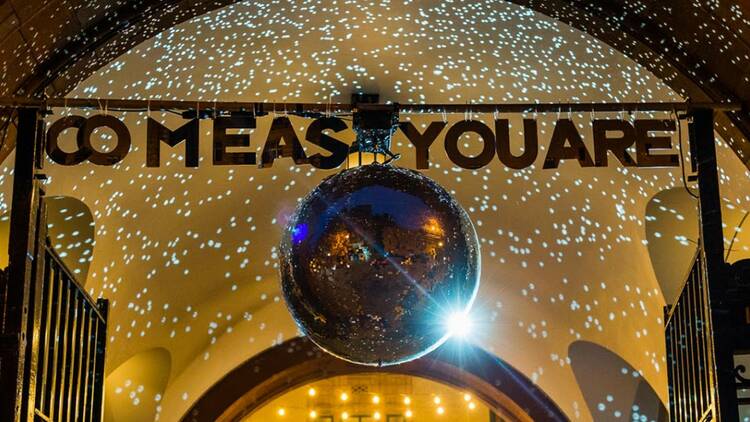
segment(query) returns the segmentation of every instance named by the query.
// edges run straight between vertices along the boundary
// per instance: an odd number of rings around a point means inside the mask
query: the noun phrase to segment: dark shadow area
[[[569,348],[569,355],[572,368],[580,389],[593,418],[596,422],[641,421],[667,422],[668,418],[667,411],[655,391],[640,375],[634,368],[618,355],[599,345],[585,341],[575,341]]]

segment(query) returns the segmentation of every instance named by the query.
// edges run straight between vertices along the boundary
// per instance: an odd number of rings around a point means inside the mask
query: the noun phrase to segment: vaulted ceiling
[[[750,0],[723,2],[716,0],[611,0],[603,1],[563,0],[510,0],[516,3],[563,21],[604,41],[654,73],[684,97],[692,101],[740,101],[744,106],[742,111],[723,114],[717,119],[717,130],[746,164],[750,163],[750,32]],[[102,66],[142,41],[182,21],[234,2],[230,0],[197,1],[191,0],[9,0],[0,4],[0,66],[3,76],[0,86],[0,95],[38,95],[61,96]]]
[[[49,195],[69,195],[90,206],[94,235],[81,231],[83,256],[92,256],[86,289],[111,299],[111,341],[108,351],[108,400],[118,401],[107,410],[135,421],[131,407],[150,405],[149,412],[176,421],[202,393],[227,372],[265,348],[299,334],[280,298],[275,255],[283,218],[326,173],[280,164],[270,169],[203,167],[187,172],[175,154],[159,169],[143,169],[143,148],[138,148],[117,168],[47,166]],[[510,172],[497,164],[481,172],[456,172],[448,161],[439,159],[428,175],[455,192],[476,222],[483,241],[483,299],[494,335],[482,345],[543,386],[569,416],[585,420],[599,410],[585,408],[599,398],[588,385],[579,391],[573,341],[588,341],[618,352],[663,397],[666,393],[661,319],[665,288],[652,269],[666,244],[673,256],[679,243],[690,256],[689,204],[652,201],[663,189],[682,187],[679,169],[631,172],[615,166],[581,174],[571,165],[560,172]],[[435,40],[419,44],[392,34],[357,34],[348,42],[321,42],[316,32],[297,47],[292,38],[275,42],[274,32],[287,24],[251,14],[257,9],[290,14],[290,2],[244,2],[170,34],[134,47],[163,29],[230,2],[127,1],[13,1],[0,4],[1,95],[146,96],[261,100],[278,88],[282,96],[300,89],[300,101],[319,101],[345,81],[365,79],[359,71],[362,64],[383,87],[411,78],[394,100],[455,101],[446,85],[464,81],[464,68],[433,72],[446,58],[429,55],[429,47],[450,43],[447,55],[459,56],[463,34],[443,30],[479,27],[446,10],[435,11],[440,23],[420,23]],[[573,24],[633,57],[683,96],[696,101],[750,99],[746,80],[749,48],[746,41],[750,3],[740,0],[733,6],[676,1],[607,2],[608,8],[590,6],[602,2],[516,2]],[[583,101],[672,100],[678,97],[654,77],[578,31],[560,31],[557,22],[517,12],[508,30],[527,31],[540,37],[503,37],[494,32],[496,11],[485,2],[404,1],[397,14],[405,14],[426,3],[455,8],[485,7],[480,34],[497,43],[471,56],[472,76],[503,65],[503,81],[460,86],[461,102],[491,94],[499,101],[557,100],[587,94]],[[747,173],[723,146],[718,151],[722,168],[722,192],[730,205],[747,212]],[[371,17],[353,0],[299,1],[303,4],[339,4],[350,19],[357,11],[360,23]],[[321,13],[312,23],[288,31],[298,35],[317,30],[340,18],[339,13]],[[736,144],[745,125],[742,115],[735,115],[736,125],[719,120],[721,135]],[[0,202],[8,203],[12,163],[0,167]],[[168,368],[166,372],[130,379],[132,366]],[[284,59],[312,65],[287,87],[285,76],[296,71]],[[429,68],[400,67],[402,57]],[[229,57],[193,57],[208,49]],[[344,25],[338,25],[331,38],[346,38]],[[130,113],[129,124],[136,128],[142,116]],[[415,162],[404,144],[404,166]],[[565,82],[547,82],[545,73],[556,75]],[[348,59],[343,45],[359,47]],[[572,57],[567,50],[592,51]],[[79,223],[89,224],[89,214],[82,214]],[[210,155],[207,142],[201,154]]]

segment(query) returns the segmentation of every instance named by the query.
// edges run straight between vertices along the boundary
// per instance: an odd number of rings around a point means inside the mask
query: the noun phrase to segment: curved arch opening
[[[378,368],[356,365],[333,357],[321,351],[305,338],[295,338],[267,350],[237,367],[207,391],[182,418],[182,422],[225,421],[240,421],[287,393],[309,384],[336,377],[372,374],[399,375],[428,380],[470,394],[486,406],[489,411],[511,421],[563,421],[567,419],[563,412],[534,383],[508,364],[475,346],[449,342],[426,357],[401,365]]]

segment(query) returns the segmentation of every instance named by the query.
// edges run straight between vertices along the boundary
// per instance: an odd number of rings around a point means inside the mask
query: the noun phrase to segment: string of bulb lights
[[[411,396],[402,393],[398,404],[403,407],[401,411],[384,413],[382,409],[378,409],[371,411],[353,411],[349,409],[345,409],[338,412],[333,412],[329,409],[324,412],[313,406],[308,406],[307,415],[310,420],[335,420],[336,416],[341,420],[357,420],[366,419],[381,420],[396,417],[411,419],[416,415],[413,409],[415,403]],[[433,394],[429,402],[433,409],[434,416],[448,416],[447,404],[439,394]],[[474,412],[478,407],[473,395],[467,393],[463,393],[461,397],[467,411]],[[280,406],[275,411],[277,418],[286,418],[292,416],[290,411],[295,408]],[[376,393],[370,393],[369,404],[379,406],[386,404],[382,396]],[[345,405],[353,400],[351,396],[347,391],[341,391],[338,395],[338,405]],[[320,396],[316,387],[308,387],[307,396],[312,400]]]

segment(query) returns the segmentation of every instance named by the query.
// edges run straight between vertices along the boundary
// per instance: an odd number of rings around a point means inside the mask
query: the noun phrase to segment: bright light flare
[[[445,319],[445,328],[449,337],[454,338],[464,339],[470,336],[472,332],[473,326],[472,322],[467,312],[453,312]]]

